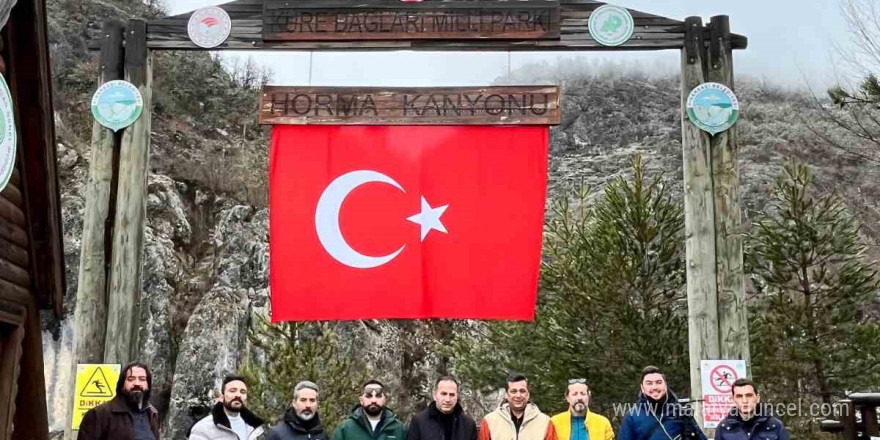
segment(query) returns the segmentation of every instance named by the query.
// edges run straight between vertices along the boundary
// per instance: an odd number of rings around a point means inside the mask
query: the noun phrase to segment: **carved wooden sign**
[[[558,39],[560,35],[560,8],[557,0],[528,1],[504,1],[492,0],[403,3],[398,0],[379,0],[356,4],[350,1],[330,0],[269,0],[264,4],[263,25],[263,41],[380,40],[475,39]]]
[[[558,125],[561,119],[560,92],[557,86],[448,87],[442,88],[392,88],[298,87],[264,86],[261,96],[259,122],[264,125],[285,124],[389,125]]]

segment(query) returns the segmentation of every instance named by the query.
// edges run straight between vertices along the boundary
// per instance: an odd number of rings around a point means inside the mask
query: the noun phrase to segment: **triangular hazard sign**
[[[92,374],[83,388],[80,392],[80,397],[113,397],[113,390],[102,370],[99,366]]]

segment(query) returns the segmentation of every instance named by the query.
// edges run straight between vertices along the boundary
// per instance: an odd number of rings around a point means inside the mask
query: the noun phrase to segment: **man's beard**
[[[381,414],[382,410],[381,406],[374,404],[364,407],[364,411],[370,416],[375,417]]]
[[[130,390],[123,390],[123,394],[130,405],[137,408],[141,408],[143,403],[144,394],[143,390],[139,387],[134,387]]]
[[[581,413],[586,411],[586,404],[583,402],[575,402],[572,408],[575,412]]]
[[[312,411],[308,410],[309,411],[305,410],[301,412],[296,410],[296,414],[300,419],[304,421],[308,421],[312,419],[315,415],[316,413]]]
[[[240,412],[245,407],[244,403],[240,398],[236,397],[229,401],[228,402],[224,400],[223,403],[224,408],[229,412],[236,413]],[[232,405],[236,402],[241,403],[237,407]]]

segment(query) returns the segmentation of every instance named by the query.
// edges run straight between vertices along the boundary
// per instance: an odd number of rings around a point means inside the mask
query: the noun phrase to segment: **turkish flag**
[[[453,318],[533,320],[539,272],[547,177],[548,127],[516,126],[357,126],[281,125],[273,127],[270,164],[270,269],[272,321],[337,320],[395,318]]]

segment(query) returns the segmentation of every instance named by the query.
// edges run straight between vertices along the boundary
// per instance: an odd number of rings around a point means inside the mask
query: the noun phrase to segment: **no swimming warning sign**
[[[78,430],[84,415],[89,410],[115,397],[116,384],[119,378],[121,366],[117,364],[79,364],[77,368],[76,385],[76,394],[73,407],[72,430]]]

